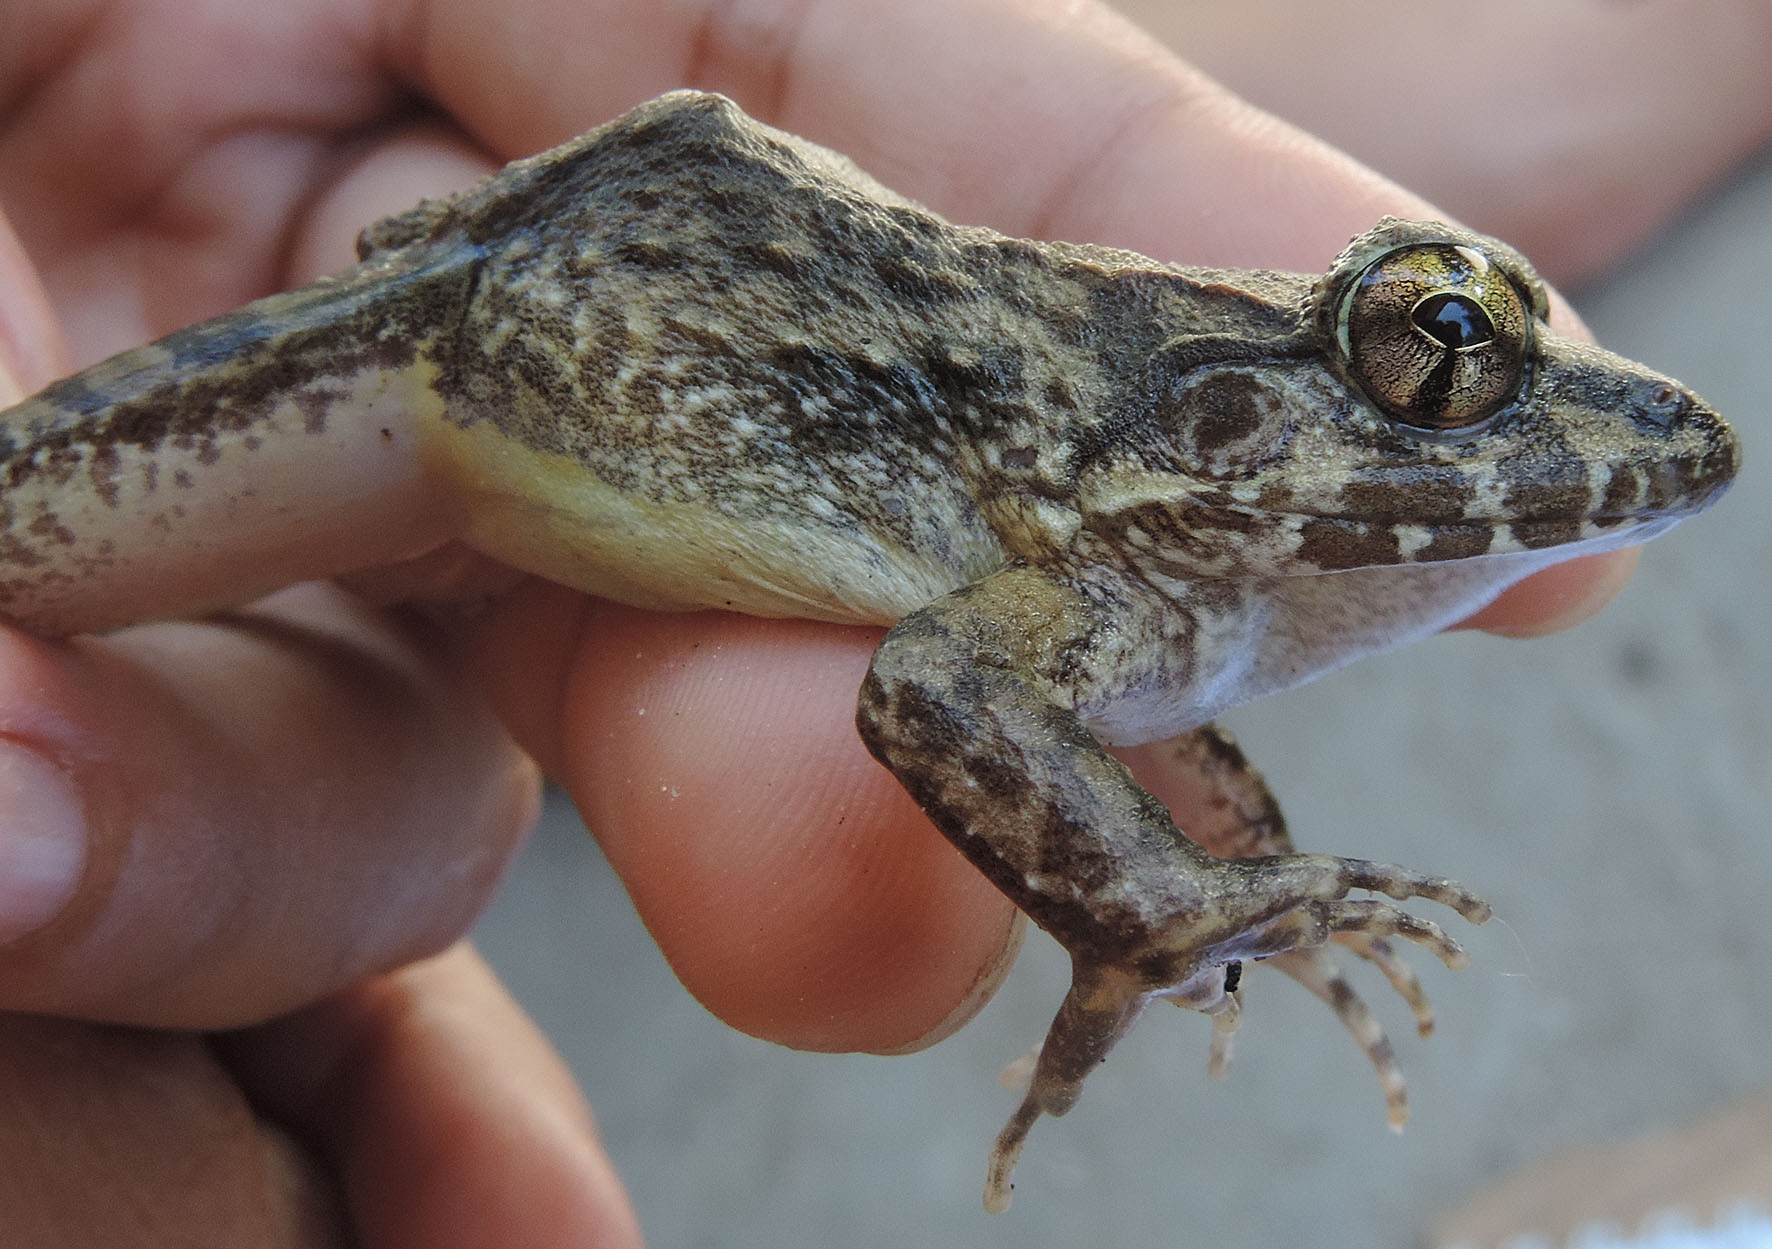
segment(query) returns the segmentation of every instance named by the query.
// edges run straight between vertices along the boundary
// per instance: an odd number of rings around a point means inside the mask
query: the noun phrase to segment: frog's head
[[[1734,433],[1702,399],[1667,377],[1549,330],[1545,286],[1518,252],[1494,240],[1442,225],[1388,219],[1355,241],[1308,291],[1297,336],[1254,358],[1156,370],[1149,404],[1113,468],[1105,459],[1078,481],[1085,523],[1129,550],[1193,575],[1291,575],[1569,547],[1587,551],[1644,540],[1718,499],[1735,474],[1739,453]]]

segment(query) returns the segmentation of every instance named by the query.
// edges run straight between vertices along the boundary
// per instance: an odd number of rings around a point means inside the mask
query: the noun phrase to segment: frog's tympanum
[[[1327,957],[1331,945],[1377,965],[1427,1027],[1428,1005],[1392,941],[1414,941],[1455,966],[1463,951],[1434,924],[1350,891],[1437,902],[1481,923],[1487,904],[1450,880],[1369,862],[1295,852],[1264,784],[1210,720],[1225,709],[1447,626],[1529,572],[1568,556],[1642,541],[1717,499],[1736,472],[1737,444],[1717,414],[1675,381],[1548,329],[1545,288],[1512,248],[1449,226],[1385,219],[1321,275],[1181,268],[1109,248],[1021,240],[949,223],[878,184],[838,155],[750,120],[723,97],[666,95],[555,151],[515,163],[478,187],[370,227],[356,268],[111,358],[4,413],[0,612],[27,628],[59,634],[211,609],[320,572],[316,549],[386,561],[455,539],[528,572],[635,605],[889,624],[858,699],[860,738],[980,871],[1072,954],[1073,982],[990,1162],[986,1205],[1007,1205],[1010,1171],[1033,1122],[1071,1107],[1086,1076],[1154,998],[1215,1016],[1214,1064],[1222,1067],[1245,961],[1277,967],[1328,1002],[1377,1067],[1394,1123],[1405,1116],[1404,1088],[1382,1030]],[[1186,830],[1103,747],[1156,740],[1202,798]]]

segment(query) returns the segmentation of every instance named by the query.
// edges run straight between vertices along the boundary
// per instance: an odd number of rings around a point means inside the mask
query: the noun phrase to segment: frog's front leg
[[[857,725],[870,751],[894,772],[935,823],[1012,901],[1065,946],[1073,960],[1072,986],[1049,1031],[1024,1099],[994,1145],[985,1200],[991,1210],[1007,1207],[1009,1175],[1029,1128],[1043,1114],[1061,1115],[1074,1104],[1084,1080],[1154,997],[1167,997],[1213,1014],[1228,1009],[1225,965],[1318,947],[1338,934],[1416,940],[1456,967],[1463,951],[1435,926],[1382,901],[1348,900],[1353,889],[1440,901],[1477,923],[1489,915],[1481,899],[1451,882],[1389,866],[1319,855],[1214,856],[1182,834],[1170,815],[1090,733],[1082,713],[1122,697],[1145,697],[1162,678],[1187,683],[1185,642],[1202,624],[1175,601],[1110,577],[1074,578],[1015,565],[904,618],[882,642],[862,690]],[[1169,658],[1140,663],[1161,642]]]

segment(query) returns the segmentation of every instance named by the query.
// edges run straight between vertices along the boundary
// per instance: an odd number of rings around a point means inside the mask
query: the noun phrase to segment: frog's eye
[[[1374,404],[1399,424],[1427,433],[1465,433],[1487,421],[1520,394],[1527,366],[1531,317],[1515,284],[1479,250],[1446,242],[1401,247],[1377,258],[1350,284],[1341,308],[1337,330],[1348,374]]]

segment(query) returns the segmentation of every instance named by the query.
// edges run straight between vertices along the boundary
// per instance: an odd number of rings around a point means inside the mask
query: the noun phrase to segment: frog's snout
[[[1658,381],[1637,413],[1640,423],[1653,425],[1666,439],[1666,453],[1641,468],[1645,509],[1656,514],[1683,515],[1699,512],[1717,501],[1733,482],[1739,470],[1741,454],[1740,442],[1733,428],[1699,396],[1675,383]]]
[[[1698,455],[1677,457],[1658,464],[1649,481],[1649,493],[1652,500],[1659,496],[1666,499],[1663,509],[1669,512],[1685,514],[1698,512],[1712,505],[1725,493],[1733,482],[1739,467],[1739,444],[1732,431],[1725,428],[1726,437]]]

